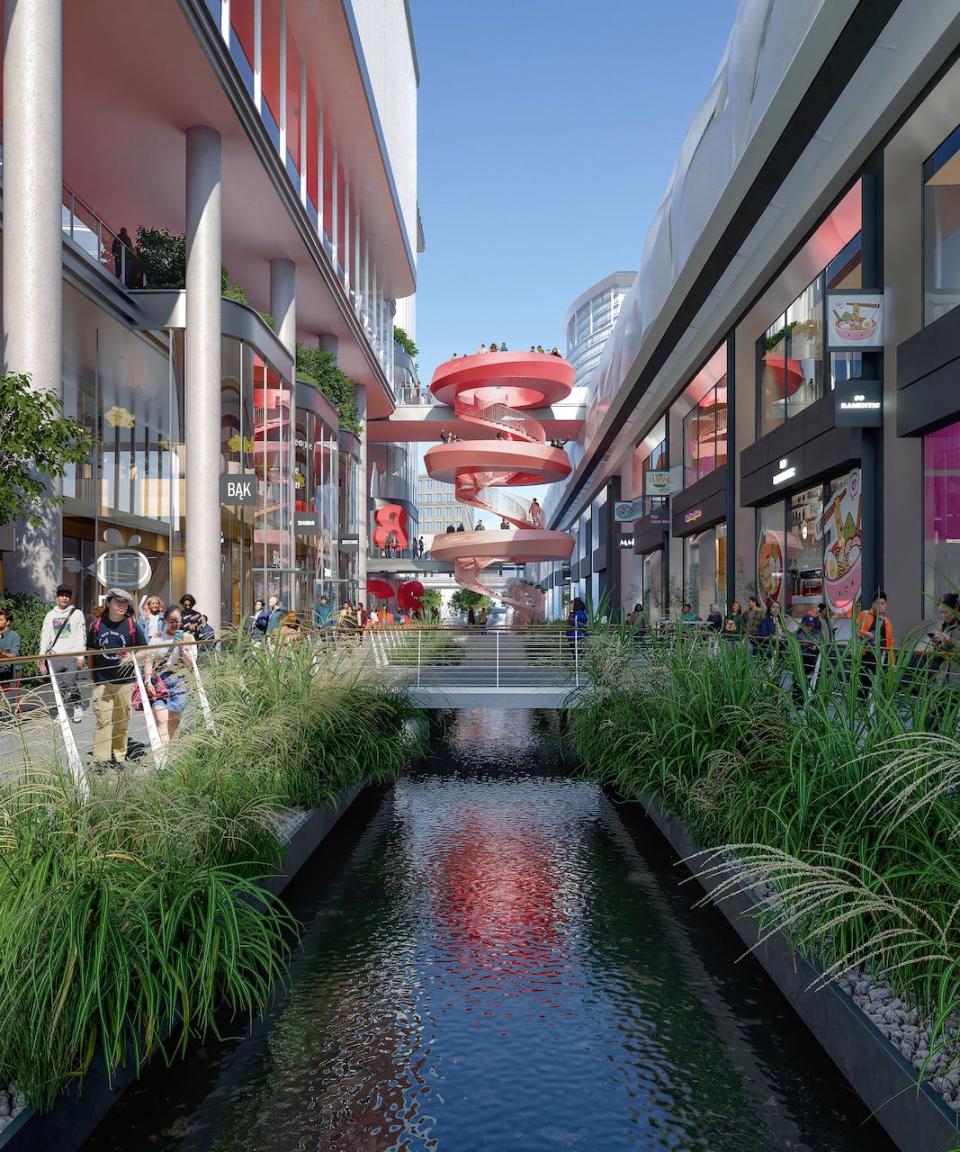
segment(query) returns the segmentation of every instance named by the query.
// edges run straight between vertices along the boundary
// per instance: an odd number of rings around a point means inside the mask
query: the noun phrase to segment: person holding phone
[[[145,662],[144,676],[148,697],[155,716],[161,740],[167,746],[177,732],[188,701],[188,661],[195,659],[196,638],[182,629],[181,609],[176,605],[170,605],[163,614],[164,626],[161,635],[150,638],[150,645],[164,645],[163,650]]]
[[[942,595],[939,605],[941,624],[940,628],[929,632],[928,636],[933,650],[939,658],[939,667],[937,671],[937,683],[955,688],[960,686],[960,596],[952,591]]]

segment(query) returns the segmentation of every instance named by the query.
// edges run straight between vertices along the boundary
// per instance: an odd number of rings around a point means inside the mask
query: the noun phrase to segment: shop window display
[[[945,592],[960,590],[960,423],[956,423],[924,437],[924,599],[924,615],[933,619],[937,601]]]

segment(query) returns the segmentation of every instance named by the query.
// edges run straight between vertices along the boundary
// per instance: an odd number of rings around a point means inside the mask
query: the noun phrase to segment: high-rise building
[[[98,445],[86,465],[71,469],[62,484],[63,507],[52,507],[40,530],[18,523],[0,530],[0,561],[6,586],[47,595],[64,578],[88,612],[111,583],[173,601],[188,589],[214,623],[243,620],[256,598],[276,594],[290,606],[307,608],[320,591],[356,599],[364,585],[369,506],[365,423],[394,411],[394,316],[413,335],[419,224],[416,181],[418,64],[405,0],[180,0],[179,4],[100,0],[92,5],[33,0],[10,6],[3,46],[3,325],[5,370],[29,373],[34,387],[61,394],[64,411],[95,435]],[[332,406],[298,346],[328,350],[352,385],[358,412]]]
[[[417,484],[417,506],[419,518],[419,533],[424,536],[426,550],[429,551],[433,535],[445,533],[448,526],[456,527],[461,524],[466,532],[474,529],[476,512],[473,507],[457,501],[453,484],[432,479],[427,474],[420,474]],[[493,525],[491,516],[489,527]]]
[[[573,365],[576,372],[575,386],[588,386],[601,356],[605,343],[617,320],[623,299],[635,279],[636,273],[620,271],[606,276],[578,296],[565,313],[563,323],[566,346],[566,359]]]

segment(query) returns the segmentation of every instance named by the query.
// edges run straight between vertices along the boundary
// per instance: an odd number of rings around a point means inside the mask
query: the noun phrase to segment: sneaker
[[[74,707],[72,717],[73,723],[77,724],[81,723],[83,716],[83,710],[81,704],[76,704]]]

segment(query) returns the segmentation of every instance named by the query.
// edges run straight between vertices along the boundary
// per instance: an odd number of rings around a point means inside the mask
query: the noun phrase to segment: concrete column
[[[62,176],[62,0],[5,0],[3,56],[4,154],[3,327],[5,371],[29,374],[35,390],[62,393],[62,336],[63,318],[61,212]],[[39,530],[20,522],[15,525],[14,563],[6,571],[7,586],[16,591],[32,591],[51,600],[62,575],[62,516],[54,509]]]
[[[291,356],[295,357],[296,339],[296,267],[293,261],[288,259],[275,259],[270,261],[270,313],[274,318],[278,337]]]
[[[221,139],[217,130],[199,125],[186,132],[186,328],[185,332],[186,482],[186,586],[216,631],[221,628],[221,524],[219,494],[221,416]]]
[[[360,458],[358,472],[358,561],[357,568],[359,601],[366,606],[367,600],[367,557],[369,545],[368,476],[367,427],[367,399],[365,386],[357,384],[355,388],[355,397],[361,428],[359,439]]]

